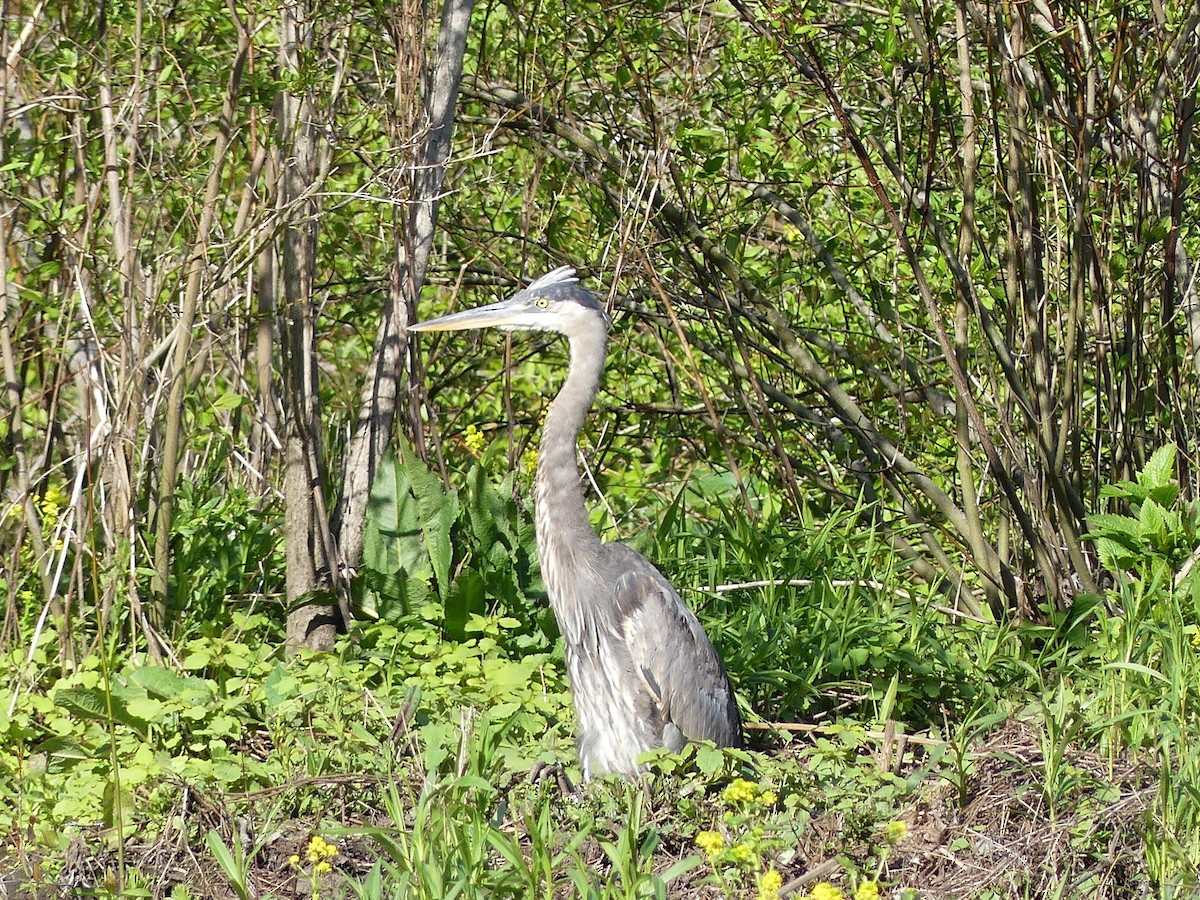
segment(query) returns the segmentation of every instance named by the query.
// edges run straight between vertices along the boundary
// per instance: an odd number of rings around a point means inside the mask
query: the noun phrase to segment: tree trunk
[[[412,29],[411,21],[393,29],[397,71],[395,136],[397,145],[413,146],[411,165],[398,181],[394,207],[398,212],[394,233],[394,259],[390,287],[362,395],[356,427],[345,453],[341,494],[335,511],[334,528],[346,565],[353,569],[361,563],[365,514],[371,482],[392,437],[401,367],[408,344],[405,326],[413,320],[432,251],[438,204],[449,152],[473,0],[447,0],[443,8],[433,73],[428,78],[422,56],[424,27]],[[415,97],[421,84],[430,84],[422,104],[402,105],[407,97]],[[412,3],[400,16],[420,16],[420,7]]]
[[[284,92],[276,103],[279,132],[278,201],[283,221],[280,272],[284,320],[282,330],[285,427],[285,535],[287,616],[287,647],[331,650],[336,632],[336,619],[330,603],[312,602],[334,568],[327,532],[324,499],[325,486],[313,304],[317,206],[311,190],[317,179],[317,136],[310,99]],[[312,45],[312,24],[307,5],[294,4],[281,9],[280,70],[301,76],[301,52]]]

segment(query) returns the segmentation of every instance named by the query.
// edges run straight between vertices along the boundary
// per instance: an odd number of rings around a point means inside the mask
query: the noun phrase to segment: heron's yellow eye
[[[548,299],[544,297],[535,300],[535,304],[538,308],[542,309],[546,309],[548,307],[549,303]]]

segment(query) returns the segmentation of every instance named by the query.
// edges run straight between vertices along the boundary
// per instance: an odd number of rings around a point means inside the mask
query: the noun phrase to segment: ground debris
[[[1096,898],[1142,896],[1150,889],[1145,873],[1146,815],[1157,787],[1155,774],[1144,762],[1129,758],[1112,759],[1074,747],[1065,747],[1055,765],[1069,768],[1071,778],[1048,778],[1041,736],[1033,727],[1013,719],[975,750],[964,787],[962,806],[957,786],[945,781],[927,784],[914,807],[900,817],[909,824],[908,833],[889,859],[883,880],[889,885],[916,887],[927,898],[965,898],[983,895],[1023,897],[1054,896]],[[1043,787],[1049,782],[1070,784],[1058,797],[1048,797]]]

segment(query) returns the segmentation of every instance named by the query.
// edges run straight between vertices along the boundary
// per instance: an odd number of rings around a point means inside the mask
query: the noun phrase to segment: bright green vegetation
[[[243,0],[12,2],[0,27],[0,888],[112,897],[651,897],[894,896],[908,890],[953,897],[1185,897],[1200,889],[1200,509],[1200,234],[1194,177],[1200,14],[1195,4],[732,0],[473,4],[444,180],[429,188],[429,114],[443,3]],[[530,510],[538,426],[562,376],[567,347],[546,335],[427,335],[410,349],[400,323],[494,300],[557,265],[573,264],[612,317],[608,373],[579,447],[598,532],[631,543],[670,576],[722,652],[748,724],[748,748],[655,756],[645,783],[601,782],[574,794],[574,726],[555,623],[540,580]],[[348,634],[329,621],[342,603],[355,615]],[[361,481],[362,516],[338,503]]]
[[[1005,628],[948,616],[889,565],[866,524],[851,517],[810,528],[805,542],[781,540],[779,523],[733,511],[713,520],[688,514],[686,497],[669,512],[671,543],[647,542],[690,597],[722,652],[750,719],[823,722],[803,735],[751,731],[751,749],[727,752],[701,746],[650,761],[656,774],[643,786],[609,781],[564,798],[553,773],[535,784],[527,776],[540,764],[563,760],[573,782],[572,718],[558,650],[528,559],[528,518],[488,478],[487,462],[471,464],[458,496],[418,469],[396,466],[371,520],[404,535],[390,552],[427,551],[409,570],[442,567],[436,547],[452,547],[446,598],[374,569],[380,615],[340,641],[334,654],[282,655],[277,625],[258,594],[243,595],[176,645],[177,665],[162,668],[109,642],[72,661],[58,659],[56,625],[47,625],[32,652],[10,650],[5,666],[20,674],[0,713],[0,831],[11,836],[6,866],[36,860],[43,878],[53,880],[72,841],[83,840],[98,866],[135,886],[162,888],[150,859],[182,841],[210,863],[179,868],[173,896],[224,895],[311,879],[311,890],[368,897],[476,895],[638,897],[691,888],[714,895],[751,896],[771,870],[787,872],[800,847],[841,863],[830,877],[847,889],[880,878],[885,889],[919,886],[906,859],[922,825],[909,824],[920,807],[946,815],[979,801],[985,770],[1006,756],[980,744],[1005,719],[1020,723],[1021,781],[1008,787],[1041,813],[1028,826],[1050,833],[1070,822],[1071,867],[1020,874],[1028,886],[1077,877],[1080,896],[1115,838],[1144,847],[1144,876],[1165,884],[1187,884],[1197,863],[1197,759],[1190,749],[1200,672],[1195,645],[1198,588],[1184,567],[1200,519],[1172,485],[1169,447],[1134,483],[1117,486],[1134,515],[1094,517],[1094,536],[1119,578],[1106,596],[1082,599],[1050,625]],[[213,522],[239,518],[245,542],[260,540],[253,518],[233,496],[209,508]],[[246,555],[227,551],[206,576],[225,585],[245,576]],[[881,731],[933,739],[889,760]],[[794,580],[804,585],[712,590],[723,581]],[[434,522],[419,520],[421,508],[454,511]],[[1112,817],[1121,804],[1135,804],[1138,815]]]

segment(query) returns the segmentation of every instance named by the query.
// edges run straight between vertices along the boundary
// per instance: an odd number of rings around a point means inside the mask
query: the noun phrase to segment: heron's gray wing
[[[736,703],[719,655],[696,618],[666,579],[648,561],[631,549],[615,543],[609,546],[621,565],[613,571],[623,571],[614,586],[619,631],[624,637],[634,672],[640,677],[661,718],[664,729],[664,743],[671,745],[682,741],[670,741],[668,732],[672,725],[688,739],[709,740],[728,747],[741,744],[741,725]]]

